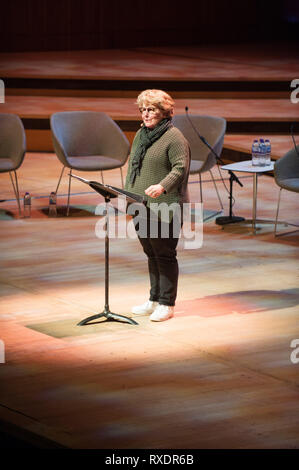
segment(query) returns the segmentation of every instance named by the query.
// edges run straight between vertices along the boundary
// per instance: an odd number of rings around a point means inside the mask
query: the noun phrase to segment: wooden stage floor
[[[298,76],[298,49],[296,43],[251,43],[249,44],[218,44],[214,45],[136,48],[117,50],[59,51],[45,52],[0,53],[0,74],[2,78],[37,78],[102,80],[106,79],[115,80],[139,80],[183,81],[246,81],[290,81]]]
[[[61,166],[54,154],[28,153],[19,172],[20,192],[30,191],[33,198],[31,219],[18,218],[8,175],[0,174],[1,198],[8,200],[1,203],[1,295],[0,338],[5,349],[5,362],[0,364],[0,427],[40,447],[58,447],[110,449],[155,449],[278,448],[299,449],[299,365],[291,361],[292,341],[299,338],[299,278],[298,274],[299,232],[274,239],[272,225],[263,225],[254,237],[249,226],[220,228],[212,219],[204,224],[202,247],[194,250],[178,249],[180,270],[179,289],[174,319],[161,323],[153,323],[145,316],[136,318],[138,326],[112,322],[83,327],[75,326],[79,320],[102,310],[104,302],[104,240],[95,236],[95,227],[100,218],[91,212],[103,200],[79,182],[72,184],[71,217],[49,218],[46,213],[49,192],[55,189]],[[130,306],[143,302],[148,295],[148,278],[145,258],[137,241],[128,238],[110,240],[110,306],[112,311],[130,316]],[[272,177],[264,175],[259,179],[258,216],[271,219],[275,217],[278,189]],[[250,218],[252,206],[252,178],[239,174],[245,187],[234,187],[235,214]],[[299,195],[285,192],[282,198],[281,215],[288,221],[298,223]],[[211,181],[204,180],[205,211],[217,210],[218,202]],[[119,171],[105,173],[105,183],[120,185]],[[198,184],[191,179],[189,186],[192,201],[198,201]],[[63,178],[59,205],[66,203],[67,178]],[[219,181],[219,187],[227,215],[227,194]],[[94,178],[95,173],[82,175]],[[280,230],[289,230],[281,223]]]
[[[48,218],[48,197],[57,184],[62,165],[52,152],[49,119],[52,112],[74,109],[92,109],[106,112],[120,124],[131,140],[140,120],[134,104],[137,93],[145,88],[164,88],[175,96],[178,114],[188,105],[191,113],[214,114],[226,117],[228,124],[224,147],[224,157],[247,159],[253,137],[271,136],[274,160],[294,146],[289,134],[290,123],[298,121],[298,106],[290,102],[290,82],[299,75],[298,50],[285,44],[256,45],[129,49],[124,51],[94,51],[0,54],[0,75],[6,86],[6,103],[0,105],[1,112],[13,112],[21,116],[26,128],[28,153],[18,173],[21,196],[28,190],[32,197],[32,218],[19,218],[8,174],[0,174],[1,303],[0,320],[0,431],[6,432],[35,447],[57,447],[109,449],[202,449],[299,448],[299,379],[296,347],[299,343],[299,277],[298,272],[299,232],[274,238],[272,224],[261,224],[254,236],[250,224],[219,227],[213,217],[203,224],[203,242],[201,248],[185,249],[181,241],[178,250],[180,272],[178,296],[174,319],[161,323],[153,323],[145,316],[135,318],[137,326],[109,321],[78,328],[78,321],[104,309],[104,240],[94,233],[102,218],[93,214],[102,198],[78,181],[72,182],[71,215],[67,218],[60,210],[57,218]],[[132,317],[131,307],[148,298],[148,277],[145,257],[136,239],[116,238],[110,240],[110,309],[117,313]],[[272,176],[259,176],[258,193],[258,218],[275,219],[278,189]],[[244,187],[234,186],[234,214],[252,218],[252,176],[239,173]],[[298,225],[298,194],[282,192],[281,219]],[[211,215],[219,206],[212,182],[205,176],[203,186],[205,214]],[[189,187],[192,203],[200,200],[197,177],[190,177]],[[225,207],[224,214],[228,215],[228,195],[223,186],[218,171],[213,169]],[[60,208],[66,204],[67,180],[64,176],[57,199]],[[105,172],[105,182],[120,186],[119,171]],[[83,172],[82,176],[97,180],[96,174]],[[288,231],[294,228],[280,223],[279,230]],[[227,172],[221,172],[228,186]]]

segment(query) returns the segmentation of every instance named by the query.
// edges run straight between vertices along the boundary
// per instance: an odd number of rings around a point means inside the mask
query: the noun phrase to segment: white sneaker
[[[151,313],[150,320],[153,321],[164,321],[169,319],[173,317],[174,313],[174,307],[165,305],[159,304],[152,314]]]
[[[158,302],[149,300],[144,303],[144,304],[137,306],[132,307],[132,313],[139,315],[151,314],[155,310],[158,305]]]

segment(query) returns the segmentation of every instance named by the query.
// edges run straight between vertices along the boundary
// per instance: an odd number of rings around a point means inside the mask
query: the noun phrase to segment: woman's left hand
[[[158,184],[154,185],[149,186],[145,191],[145,194],[151,197],[152,198],[156,198],[160,196],[164,191],[164,189],[162,185]]]

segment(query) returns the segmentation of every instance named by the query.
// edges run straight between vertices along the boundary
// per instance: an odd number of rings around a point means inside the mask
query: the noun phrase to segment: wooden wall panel
[[[257,0],[252,0],[248,3],[237,0],[226,2],[218,0],[205,0],[200,1],[186,0],[178,6],[173,1],[147,0],[130,0],[126,1],[114,0],[11,0],[1,5],[0,51],[22,51],[71,50],[134,47],[185,44],[193,44],[258,40],[269,39],[269,33],[278,34],[280,30],[278,26],[281,14],[280,2],[274,2],[269,11]],[[265,28],[265,18],[267,18],[270,29]]]

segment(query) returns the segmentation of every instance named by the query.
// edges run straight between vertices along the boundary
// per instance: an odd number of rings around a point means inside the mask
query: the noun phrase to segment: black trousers
[[[149,300],[156,301],[163,305],[170,306],[174,306],[177,295],[179,269],[177,259],[177,253],[176,249],[179,238],[178,230],[173,228],[173,223],[162,222],[158,220],[154,237],[150,232],[150,217],[147,221],[148,236],[139,236],[138,231],[139,227],[135,225],[139,240],[148,259],[148,267],[150,282],[150,295]]]

